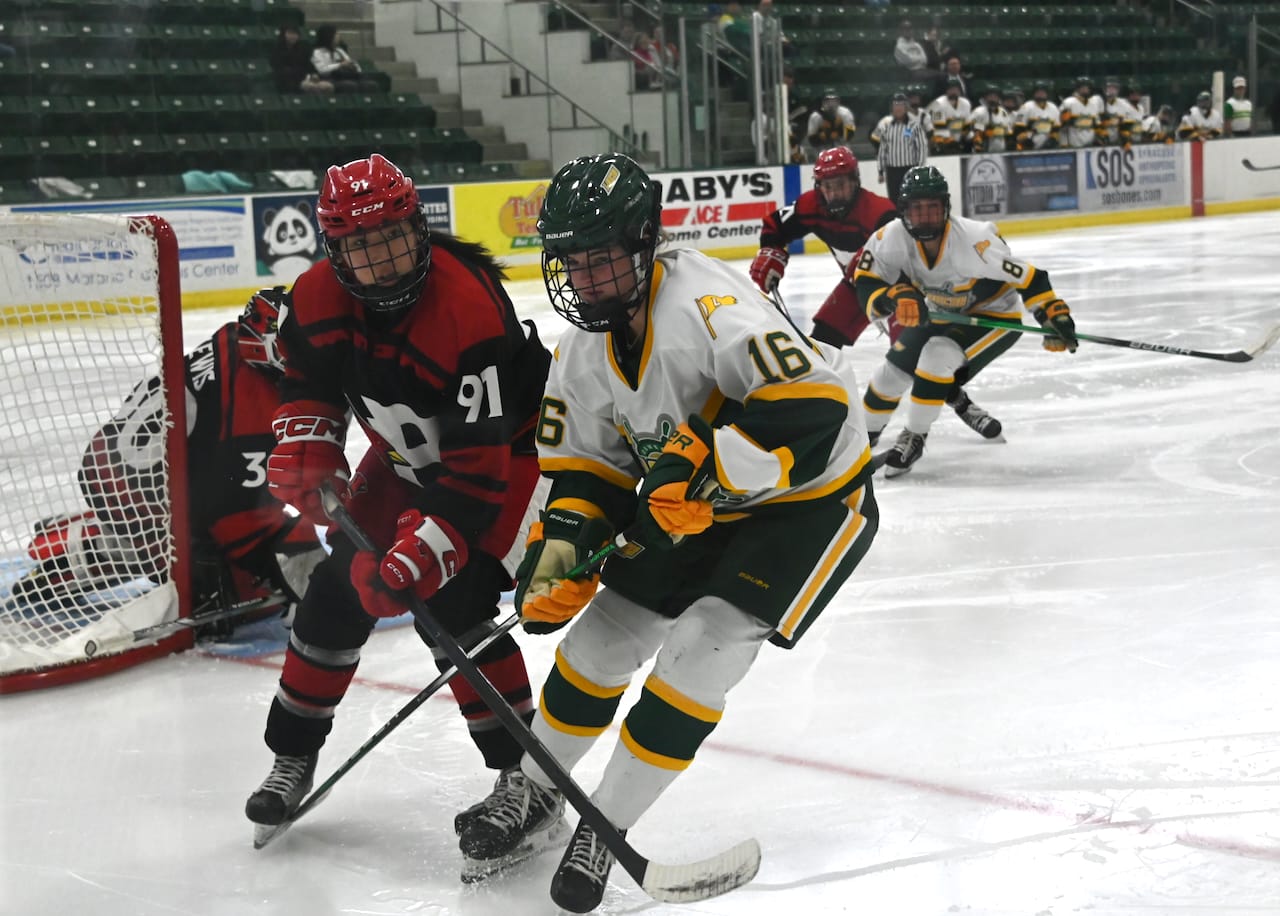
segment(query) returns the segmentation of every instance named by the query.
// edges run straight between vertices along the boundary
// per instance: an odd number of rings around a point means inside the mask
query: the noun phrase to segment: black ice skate
[[[964,389],[960,388],[953,399],[948,399],[947,403],[952,407],[963,422],[986,439],[995,439],[1001,436],[1002,430],[1002,425],[1000,421],[978,406],[970,399]]]
[[[573,913],[589,913],[601,904],[609,874],[615,860],[613,855],[589,825],[580,822],[552,880],[550,894],[553,902],[563,909]]]
[[[455,828],[460,834],[459,844],[465,858],[461,877],[464,882],[478,881],[542,852],[563,841],[568,829],[563,817],[564,803],[559,792],[546,789],[529,779],[517,766],[500,773],[490,796],[455,817]]]
[[[247,800],[245,808],[246,817],[258,826],[255,830],[255,848],[262,848],[266,840],[276,835],[280,826],[290,819],[312,787],[318,754],[302,756],[277,755],[270,773],[263,783]]]
[[[892,478],[906,474],[915,462],[922,456],[927,435],[914,433],[909,430],[903,430],[894,446],[886,452],[884,459],[885,477]]]

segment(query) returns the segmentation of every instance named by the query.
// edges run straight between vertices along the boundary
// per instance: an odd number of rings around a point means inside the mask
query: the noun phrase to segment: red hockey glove
[[[1060,299],[1054,299],[1043,306],[1033,310],[1032,315],[1045,329],[1053,331],[1055,336],[1044,336],[1042,345],[1044,349],[1053,352],[1068,351],[1074,353],[1078,347],[1074,321],[1071,317],[1069,307]]]
[[[345,414],[339,407],[319,401],[303,400],[285,403],[275,413],[271,426],[278,442],[267,461],[267,484],[272,494],[281,501],[295,506],[305,518],[316,524],[327,525],[329,521],[321,504],[318,488],[329,480],[340,497],[345,495],[350,472],[343,450],[346,431]]]
[[[750,277],[763,292],[772,293],[783,277],[790,256],[785,250],[769,247],[764,247],[758,252],[749,269]]]
[[[526,553],[516,573],[515,605],[519,610],[524,628],[532,634],[547,633],[559,628],[587,605],[596,592],[600,579],[599,572],[571,579],[565,575],[587,559],[610,539],[613,530],[598,508],[588,504],[583,507],[588,511],[576,511],[560,506],[552,506],[540,514],[540,520],[531,526]]]
[[[713,523],[713,506],[703,497],[716,482],[713,453],[714,435],[710,426],[697,414],[690,416],[667,441],[658,459],[645,476],[640,491],[641,506],[639,520],[641,544],[668,547],[678,543],[685,537],[702,533]]]
[[[460,572],[469,558],[466,540],[450,524],[435,516],[424,516],[418,510],[407,510],[397,521],[396,541],[382,558],[369,551],[359,551],[352,562],[351,576],[366,612],[376,617],[395,617],[409,609],[409,604],[402,592],[409,589],[421,599],[427,600]]]
[[[875,302],[875,310],[882,316],[894,315],[898,323],[905,327],[916,327],[929,323],[929,310],[919,289],[908,283],[898,283],[888,288]]]

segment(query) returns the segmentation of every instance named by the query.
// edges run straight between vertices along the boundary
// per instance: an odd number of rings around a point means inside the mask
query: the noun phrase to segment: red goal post
[[[186,473],[186,414],[178,246],[170,225],[159,217],[47,212],[0,212],[0,493],[0,694],[84,680],[191,646],[192,631],[178,622],[191,614]],[[86,479],[138,482],[135,465],[112,467],[124,449],[93,449],[110,422],[114,437],[155,461],[144,498],[90,506]],[[128,426],[130,404],[143,399],[151,409],[163,404],[162,422]],[[115,492],[107,485],[92,493]]]

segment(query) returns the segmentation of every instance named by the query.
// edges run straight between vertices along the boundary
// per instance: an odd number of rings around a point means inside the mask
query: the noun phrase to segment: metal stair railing
[[[469,60],[464,63],[505,63],[515,67],[522,75],[523,95],[533,95],[535,85],[547,99],[547,129],[549,137],[548,148],[555,148],[549,136],[555,129],[566,129],[565,125],[554,126],[551,100],[556,97],[569,105],[571,122],[567,129],[594,128],[606,132],[611,148],[600,152],[620,151],[634,157],[640,152],[639,144],[610,127],[605,121],[588,110],[466,22],[438,0],[428,0],[435,9],[438,32],[454,31],[460,33],[456,43],[459,67],[463,65],[461,42],[461,33],[466,32],[479,41],[480,61]],[[455,24],[451,27],[445,26],[446,19]],[[586,123],[580,123],[580,119],[585,119]]]

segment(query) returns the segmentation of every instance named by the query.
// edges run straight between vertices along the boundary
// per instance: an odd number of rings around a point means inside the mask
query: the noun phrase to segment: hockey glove
[[[874,310],[882,317],[895,316],[898,323],[905,327],[915,327],[929,323],[929,311],[922,294],[916,287],[908,283],[899,283],[891,286],[874,302]]]
[[[659,457],[644,478],[640,491],[641,504],[638,521],[640,543],[657,547],[672,547],[685,537],[702,533],[713,523],[713,506],[703,497],[716,485],[714,457],[714,432],[704,419],[694,413],[667,441]]]
[[[612,528],[595,506],[585,503],[586,512],[553,505],[540,514],[540,520],[531,526],[526,552],[517,570],[514,603],[519,610],[525,630],[535,634],[549,633],[561,627],[588,604],[596,592],[600,578],[598,571],[575,579],[564,578],[567,573],[586,560],[612,537]]]
[[[343,451],[346,431],[345,412],[335,405],[312,400],[285,403],[275,413],[271,426],[278,442],[267,461],[267,484],[272,494],[281,501],[295,506],[313,524],[328,525],[329,521],[323,509],[317,488],[330,481],[339,497],[345,497],[350,470]]]
[[[763,292],[770,293],[777,287],[784,275],[789,258],[789,254],[785,250],[769,247],[764,247],[758,252],[749,269],[749,273],[752,279]]]
[[[1046,336],[1043,340],[1043,348],[1052,352],[1068,351],[1074,353],[1078,346],[1074,323],[1068,305],[1060,299],[1053,299],[1045,305],[1033,310],[1033,316],[1045,329],[1053,331],[1056,336]]]
[[[468,560],[468,546],[461,534],[447,522],[435,516],[425,516],[416,509],[405,511],[397,521],[396,541],[382,558],[369,551],[358,551],[351,565],[351,576],[366,611],[374,617],[395,617],[409,609],[409,602],[403,593],[410,589],[420,599],[427,600],[459,573]]]

